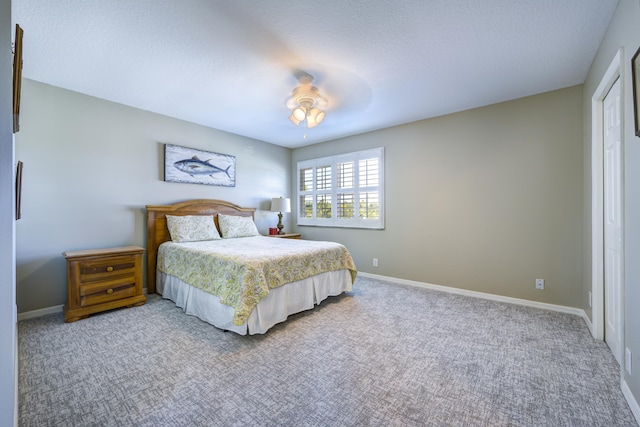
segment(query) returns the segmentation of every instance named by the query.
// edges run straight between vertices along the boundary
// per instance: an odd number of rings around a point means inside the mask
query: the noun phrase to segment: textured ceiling
[[[324,1],[246,0],[12,0],[13,20],[24,28],[24,77],[108,100],[288,147],[297,147],[544,92],[583,83],[618,1],[614,0],[328,0]],[[297,83],[295,76],[301,70],[315,76],[314,83],[329,100],[326,120],[314,129],[293,126],[284,103]]]

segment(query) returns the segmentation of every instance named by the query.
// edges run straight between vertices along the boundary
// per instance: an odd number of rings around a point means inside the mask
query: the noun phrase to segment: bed
[[[285,321],[289,315],[311,309],[329,297],[351,291],[357,272],[350,254],[343,245],[332,242],[319,242],[261,236],[253,224],[254,208],[244,208],[226,201],[206,199],[197,199],[169,205],[147,205],[147,292],[161,294],[163,298],[171,300],[187,314],[195,316],[219,328],[241,334],[262,334],[276,324]]]

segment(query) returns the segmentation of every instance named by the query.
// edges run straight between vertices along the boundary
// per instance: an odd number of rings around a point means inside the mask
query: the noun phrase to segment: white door
[[[622,259],[622,197],[621,178],[622,174],[621,155],[620,90],[620,80],[618,79],[611,88],[604,100],[604,240],[604,297],[605,340],[617,361],[621,364],[621,344],[622,340],[621,311],[622,270],[623,266]]]

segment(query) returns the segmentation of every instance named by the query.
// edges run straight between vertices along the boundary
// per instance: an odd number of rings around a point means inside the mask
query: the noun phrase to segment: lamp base
[[[284,227],[282,223],[282,218],[283,216],[281,212],[278,215],[279,220],[278,223],[277,227],[278,229],[278,235],[282,235],[286,234],[283,230],[282,232],[283,227]]]

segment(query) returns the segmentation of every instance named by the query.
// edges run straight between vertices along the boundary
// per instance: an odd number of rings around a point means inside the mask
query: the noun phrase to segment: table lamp
[[[282,235],[286,233],[281,230],[283,229],[282,218],[282,212],[290,212],[291,207],[290,206],[290,198],[284,198],[280,197],[278,198],[272,198],[271,207],[271,212],[279,212],[278,217],[279,219],[277,227],[278,229],[278,235]]]

